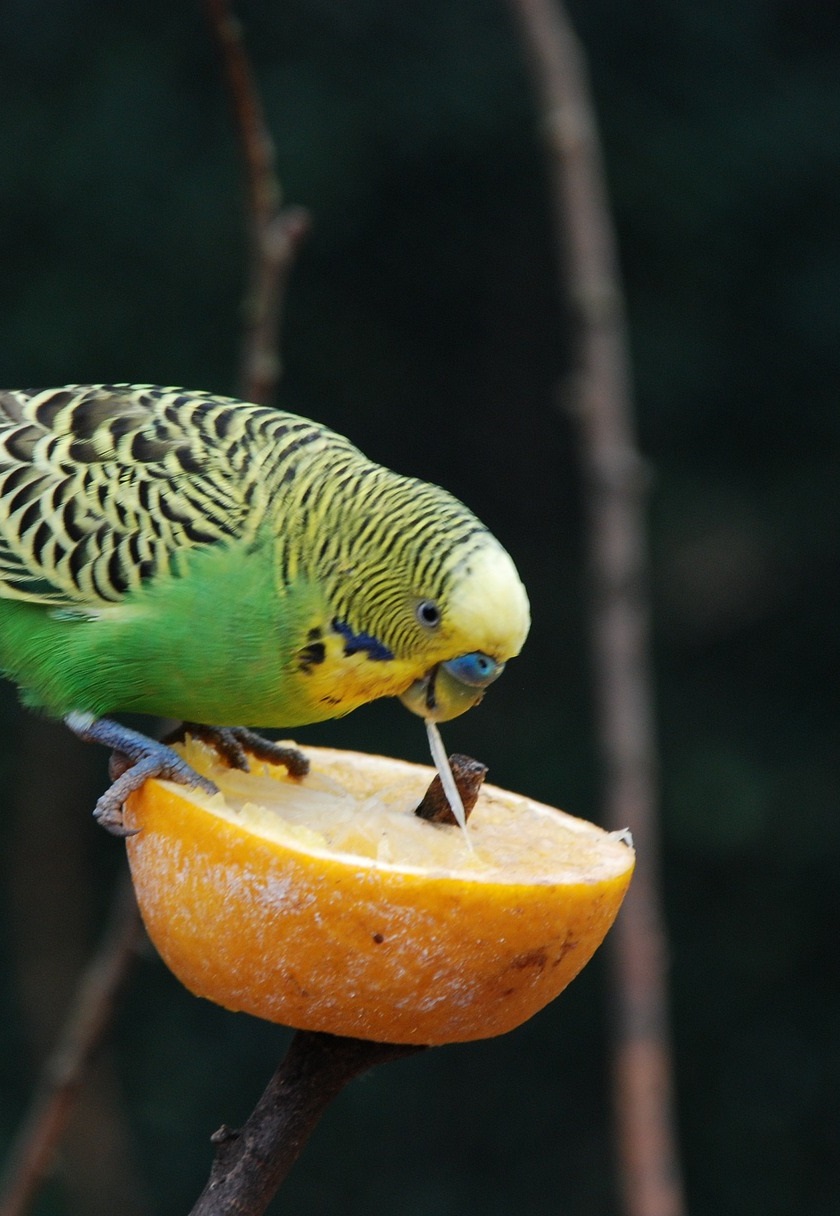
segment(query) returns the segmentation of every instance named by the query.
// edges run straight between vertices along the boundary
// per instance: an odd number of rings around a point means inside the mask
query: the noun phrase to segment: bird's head
[[[480,701],[487,687],[500,675],[507,661],[519,653],[530,627],[529,602],[511,557],[484,525],[459,501],[438,487],[365,464],[356,483],[335,477],[333,498],[326,504],[339,522],[326,532],[319,514],[311,509],[312,542],[305,547],[315,561],[310,575],[323,585],[329,614],[328,661],[308,673],[307,685],[312,694],[343,712],[381,696],[398,696],[410,710],[430,722],[441,722],[460,715]]]
[[[486,534],[482,545],[462,559],[452,572],[440,602],[429,600],[418,603],[417,616],[430,632],[439,634],[438,658],[400,696],[404,705],[427,720],[442,722],[458,716],[478,703],[489,685],[501,675],[507,661],[519,653],[530,628],[530,614],[527,596],[511,558],[492,536]]]

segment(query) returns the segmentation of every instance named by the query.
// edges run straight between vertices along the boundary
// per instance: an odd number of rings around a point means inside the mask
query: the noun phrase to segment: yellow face
[[[415,641],[397,657],[381,641],[334,618],[328,628],[318,632],[318,661],[307,665],[302,683],[308,700],[323,717],[340,715],[372,700],[386,696],[400,696],[407,707],[424,718],[443,721],[463,713],[480,700],[487,686],[500,675],[506,661],[519,653],[530,627],[529,602],[510,556],[489,536],[487,543],[464,560],[449,582],[446,597],[438,601],[417,596],[406,610],[405,633],[410,626]]]
[[[499,544],[489,544],[467,559],[444,610],[445,633],[455,649],[451,657],[480,650],[501,664],[520,653],[530,628],[530,610],[527,595],[511,558]]]
[[[414,679],[402,695],[403,703],[414,712],[432,721],[443,721],[456,717],[479,702],[486,688],[500,675],[506,662],[521,650],[530,628],[530,611],[527,596],[511,558],[495,541],[470,556],[459,571],[441,617],[439,658]]]

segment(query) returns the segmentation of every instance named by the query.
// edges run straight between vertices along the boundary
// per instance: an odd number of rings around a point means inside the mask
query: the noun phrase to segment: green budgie
[[[158,715],[191,722],[242,768],[246,752],[283,760],[296,776],[307,768],[300,754],[261,739],[243,727],[292,727],[342,715],[375,698],[394,695],[430,723],[454,717],[474,705],[522,645],[529,629],[528,599],[509,555],[471,512],[442,489],[392,472],[367,460],[349,441],[316,423],[283,411],[204,393],[146,386],[82,385],[49,390],[0,392],[0,669],[21,687],[24,703],[62,718],[79,737],[106,744],[123,756],[123,770],[94,812],[108,828],[120,831],[122,802],[150,773],[207,786],[173,750],[107,718],[122,711]]]

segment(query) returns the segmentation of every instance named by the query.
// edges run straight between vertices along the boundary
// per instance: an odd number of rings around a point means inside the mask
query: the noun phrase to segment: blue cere
[[[364,632],[354,633],[350,626],[336,617],[331,621],[332,629],[344,639],[344,654],[349,656],[359,652],[365,652],[373,661],[387,661],[393,659],[393,652],[375,637]]]
[[[476,651],[442,663],[445,670],[461,683],[477,687],[486,687],[496,679],[502,672],[504,668],[504,663],[498,663],[484,652]]]

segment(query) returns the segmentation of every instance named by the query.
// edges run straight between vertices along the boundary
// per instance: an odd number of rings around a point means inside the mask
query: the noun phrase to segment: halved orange
[[[458,827],[430,823],[412,814],[435,770],[377,756],[309,747],[312,772],[300,783],[278,769],[255,763],[250,774],[228,770],[205,745],[189,739],[182,751],[190,763],[220,786],[217,796],[151,779],[126,806],[126,825],[140,831],[126,843],[138,903],[150,937],[168,966],[190,991],[227,1007],[298,1028],[397,1043],[437,1044],[490,1037],[516,1027],[555,997],[589,960],[613,922],[631,877],[635,856],[625,843],[601,829],[518,795],[485,785],[468,824],[469,841]]]

